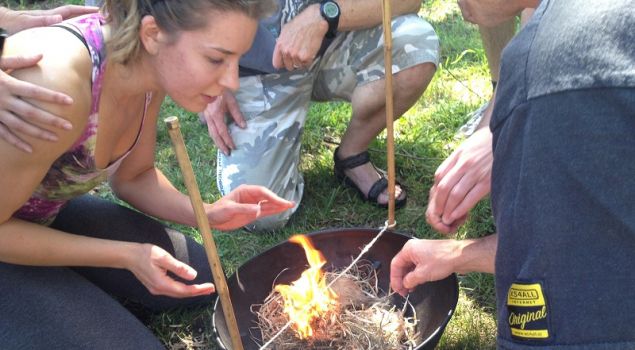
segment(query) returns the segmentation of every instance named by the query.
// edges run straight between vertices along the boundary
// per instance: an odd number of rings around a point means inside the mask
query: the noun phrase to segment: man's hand
[[[222,95],[217,97],[215,101],[209,104],[199,117],[204,118],[208,127],[208,131],[210,136],[213,140],[218,149],[226,155],[230,155],[231,150],[235,149],[235,145],[231,136],[225,120],[225,115],[228,113],[239,127],[246,128],[246,122],[235,97],[230,91],[225,91]]]
[[[413,239],[409,240],[391,262],[390,280],[391,288],[404,297],[417,286],[427,282],[440,280],[454,273],[467,273],[474,272],[495,273],[495,258],[498,240],[498,234],[492,234],[481,238],[458,240],[435,240]]]
[[[403,296],[407,294],[417,286],[426,282],[435,281],[445,278],[455,271],[454,261],[460,253],[459,249],[460,245],[460,241],[450,240],[436,240],[410,239],[404,246],[398,254],[391,260],[390,280],[390,284],[393,290]]]
[[[72,128],[71,124],[66,120],[41,109],[25,100],[30,99],[59,104],[72,104],[72,100],[69,96],[18,80],[8,75],[3,71],[25,68],[36,65],[42,55],[27,57],[5,57],[0,60],[0,138],[26,152],[31,152],[31,146],[15,134],[20,131],[26,135],[56,142],[57,138],[55,134],[40,127],[36,124],[48,125],[68,130]]]
[[[458,0],[458,4],[461,10],[464,19],[469,22],[487,27],[493,27],[506,21],[516,16],[525,8],[535,8],[540,4],[540,0]]]
[[[328,29],[328,25],[319,12],[319,5],[315,4],[308,7],[289,22],[285,24],[282,28],[275,47],[273,57],[273,66],[278,69],[285,68],[290,71],[297,69],[305,68],[311,65],[317,54],[321,46],[324,37]]]
[[[284,199],[264,187],[255,185],[241,185],[228,194],[209,206],[207,211],[210,223],[215,228],[221,230],[230,230],[242,227],[261,217],[277,214],[294,207],[295,203]]]
[[[492,154],[492,136],[488,127],[482,127],[467,139],[441,164],[435,173],[435,183],[431,189],[426,214],[427,222],[436,230],[446,234],[455,232],[460,225],[466,220],[468,213],[483,197],[489,193],[491,184],[491,172],[493,159]]]
[[[82,15],[96,12],[100,9],[95,7],[72,5],[67,5],[48,10],[36,10],[14,11],[0,6],[0,27],[4,28],[10,34],[14,34],[22,30],[34,27],[46,26],[58,23],[66,19]]]

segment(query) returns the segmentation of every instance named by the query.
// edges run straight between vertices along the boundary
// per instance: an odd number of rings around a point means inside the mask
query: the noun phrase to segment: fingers
[[[259,206],[259,210],[257,213],[256,218],[262,216],[266,216],[280,213],[287,210],[292,208],[295,206],[295,202],[285,200],[281,198],[263,201]]]
[[[0,123],[0,139],[4,140],[15,147],[27,153],[32,153],[32,147],[27,143],[22,140],[15,135],[10,132],[4,125]]]
[[[279,49],[278,44],[274,47],[273,57],[272,60],[272,64],[276,69],[280,69],[284,67],[285,67],[284,64],[282,55]]]
[[[159,292],[159,294],[174,297],[190,297],[209,294],[213,293],[216,289],[212,283],[207,283],[192,285],[188,285],[174,280],[164,274],[156,288]],[[197,272],[190,266],[176,259],[167,253],[161,261],[161,267],[177,276],[186,280],[192,280],[196,278]]]
[[[58,14],[44,14],[40,11],[24,11],[21,15],[20,20],[18,24],[14,30],[14,33],[22,30],[30,28],[47,26],[59,23],[63,21],[63,17]]]
[[[44,140],[55,142],[59,139],[55,134],[51,132],[29,123],[21,118],[17,117],[15,114],[5,110],[0,110],[0,122],[14,133],[19,132],[26,135]],[[33,116],[33,113],[36,113],[36,109],[31,107],[25,115]]]
[[[207,122],[208,132],[215,144],[222,153],[229,156],[232,150],[236,148],[226,123],[225,118],[226,113],[229,112],[234,121],[241,127],[246,127],[246,122],[235,98],[231,92],[227,91],[213,102],[209,104],[203,112],[203,116]]]
[[[450,234],[454,232],[452,224],[451,226],[443,222],[440,215],[434,213],[430,206],[425,212],[427,223],[434,229],[439,232],[445,234]]]
[[[237,101],[234,95],[230,93],[225,93],[222,98],[224,103],[226,104],[226,108],[237,125],[242,128],[246,128],[246,122],[242,113],[240,109]]]
[[[404,285],[404,278],[415,266],[413,262],[408,258],[407,247],[408,243],[407,243],[398,254],[392,259],[390,269],[390,284],[392,289],[399,294],[403,296],[407,295],[409,291]]]
[[[3,57],[0,61],[0,69],[5,70],[17,69],[30,67],[36,64],[41,60],[43,56],[41,53],[37,55],[29,56],[15,56]]]
[[[72,98],[64,94],[44,88],[40,86],[21,81],[16,79],[12,79],[9,88],[11,93],[22,98],[28,98],[46,102],[69,105],[73,103]],[[55,126],[61,127],[68,129],[72,128],[71,124],[60,118],[54,118]]]
[[[306,50],[302,49],[296,52],[295,49],[285,48],[283,43],[279,41],[274,49],[273,62],[273,66],[278,69],[284,68],[289,71],[303,69],[310,65],[314,57],[309,57]]]
[[[21,99],[14,99],[9,107],[8,105],[7,107],[21,124],[29,125],[25,122],[34,123],[40,123],[46,126],[50,126],[66,130],[72,130],[72,125],[70,122],[63,118],[53,114]],[[53,135],[54,139],[49,139],[54,141],[57,139],[53,134],[38,127],[36,133],[27,132],[29,135],[37,137],[43,134],[48,134]],[[16,126],[16,131],[17,129],[19,126]]]
[[[450,215],[451,220],[456,222],[457,218],[466,217],[470,210],[482,199],[490,192],[490,180],[486,179],[485,181],[481,181],[474,185],[453,210]]]
[[[219,120],[216,118],[206,116],[207,123],[208,127],[208,132],[217,147],[221,152],[227,156],[229,156],[231,152],[235,147],[233,140],[230,134],[227,126],[223,120]]]
[[[185,298],[211,294],[215,292],[215,287],[212,283],[208,283],[189,285],[173,280],[167,276],[163,276],[163,281],[155,287],[148,288],[149,292],[154,295],[162,295],[177,298]]]
[[[407,290],[412,290],[417,286],[431,280],[429,276],[428,269],[424,266],[417,266],[415,269],[407,273],[403,278],[403,288]]]
[[[272,191],[263,186],[257,185],[247,185],[243,184],[233,190],[230,194],[233,199],[237,202],[247,204],[254,204],[258,206],[260,211],[264,214],[270,213],[273,211],[277,212],[283,210],[293,207],[296,204],[292,201],[287,200],[279,196]]]
[[[466,196],[477,183],[477,179],[471,174],[467,174],[462,171],[458,172],[447,177],[451,178],[448,186],[440,190],[445,197],[445,205],[442,209],[442,221],[448,224],[453,222],[457,217],[453,216],[455,209],[465,200]],[[458,178],[458,182],[454,180]]]
[[[459,150],[455,150],[449,157],[447,157],[437,169],[434,176],[435,180],[434,184],[439,184],[446,176],[449,171],[453,168],[460,158],[459,155]]]
[[[61,15],[65,19],[66,19],[82,15],[93,13],[98,11],[99,7],[88,6],[70,5],[66,5],[50,10],[54,14]]]
[[[430,190],[428,208],[425,215],[430,218],[433,222],[437,221],[435,217],[442,217],[445,209],[449,194],[449,192],[460,179],[460,177],[457,178],[456,169],[456,165],[460,158],[460,150],[456,150],[438,167],[435,173],[435,181]],[[446,233],[443,226],[440,231]]]

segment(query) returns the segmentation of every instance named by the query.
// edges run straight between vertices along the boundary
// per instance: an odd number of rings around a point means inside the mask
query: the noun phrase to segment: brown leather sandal
[[[378,203],[377,201],[379,196],[388,186],[388,181],[386,177],[386,172],[377,168],[371,163],[373,167],[381,177],[371,187],[367,194],[363,193],[351,179],[345,175],[345,170],[351,169],[370,162],[370,157],[367,151],[340,160],[337,155],[339,147],[334,152],[334,173],[336,177],[346,185],[355,189],[363,200],[382,208],[387,208],[389,204]],[[400,186],[404,195],[402,199],[395,198],[395,210],[404,207],[407,201],[407,194],[404,187],[397,180],[395,184]]]

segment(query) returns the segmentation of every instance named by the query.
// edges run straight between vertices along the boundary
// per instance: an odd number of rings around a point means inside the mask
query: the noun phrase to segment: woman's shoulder
[[[54,104],[49,104],[34,100],[30,102],[53,113],[68,118],[74,125],[81,122],[89,116],[92,97],[91,90],[92,64],[89,52],[84,44],[74,35],[67,30],[57,27],[40,27],[26,30],[13,35],[7,39],[6,50],[2,55],[11,56],[24,56],[43,55],[41,59],[36,66],[13,71],[11,75],[23,81],[29,82],[52,90],[64,93],[73,98],[74,103],[69,106]]]

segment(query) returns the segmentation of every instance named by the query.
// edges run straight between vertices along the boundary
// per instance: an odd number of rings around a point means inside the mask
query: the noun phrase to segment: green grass
[[[396,213],[397,231],[423,238],[441,238],[426,224],[424,216],[429,189],[436,168],[457,144],[454,135],[459,126],[466,121],[467,114],[477,108],[490,97],[491,88],[486,60],[477,28],[463,22],[455,0],[432,0],[423,4],[420,14],[431,22],[441,39],[442,55],[440,67],[429,87],[416,104],[395,123],[396,159],[398,175],[407,188],[409,197],[408,206]],[[305,196],[299,209],[286,228],[273,234],[259,235],[240,230],[233,232],[214,232],[224,268],[229,275],[245,261],[296,233],[306,233],[328,228],[357,227],[381,227],[386,220],[388,211],[370,206],[359,200],[355,192],[338,184],[332,175],[332,153],[348,122],[350,107],[343,103],[316,103],[311,106],[304,134],[301,166],[306,183]],[[495,316],[494,283],[491,276],[480,274],[460,276],[460,299],[457,309],[440,342],[438,349],[495,349]],[[219,197],[215,183],[216,151],[205,127],[200,124],[196,115],[182,111],[168,99],[163,105],[161,118],[174,115],[179,117],[188,150],[204,201],[213,201]],[[149,326],[170,349],[217,349],[209,330],[210,309],[160,314],[149,319]],[[158,126],[158,141],[157,164],[180,190],[186,191],[165,126],[161,122]],[[466,225],[457,232],[457,238],[484,236],[495,231],[489,203],[484,201],[477,206]],[[371,159],[380,166],[386,162],[386,136],[381,134],[371,146]],[[55,0],[42,2],[24,1],[11,1],[10,6],[16,8],[65,3],[82,3],[78,1]],[[201,241],[196,229],[176,225],[181,230]],[[100,188],[101,196],[112,197],[107,188]]]

